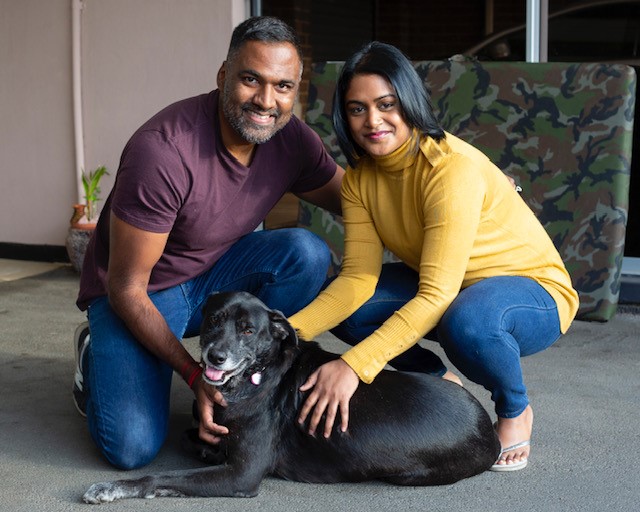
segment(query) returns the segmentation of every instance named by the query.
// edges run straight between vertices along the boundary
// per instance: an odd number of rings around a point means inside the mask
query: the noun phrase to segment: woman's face
[[[374,156],[382,156],[390,154],[407,141],[411,135],[412,131],[405,121],[395,90],[387,79],[379,75],[373,74],[358,74],[353,76],[345,95],[345,110],[351,134],[355,142],[368,154]]]

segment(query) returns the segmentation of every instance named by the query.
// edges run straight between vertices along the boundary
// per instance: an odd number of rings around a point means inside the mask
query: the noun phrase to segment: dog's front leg
[[[91,486],[83,496],[84,502],[95,504],[130,498],[177,497],[252,497],[258,494],[260,484],[265,475],[273,468],[273,430],[269,428],[269,422],[253,422],[252,429],[238,429],[240,434],[228,439],[230,454],[228,460],[223,465],[191,470],[184,470],[146,476],[141,478],[98,483]],[[252,434],[247,436],[247,430]]]
[[[183,497],[254,497],[258,492],[260,483],[266,472],[266,468],[261,469],[253,465],[249,470],[232,465],[224,465],[193,470],[179,471],[147,476],[137,479],[130,479],[96,483],[87,490],[83,497],[84,502],[92,504],[104,503],[126,498]]]
[[[195,481],[188,481],[193,471],[183,471],[167,474],[147,476],[137,479],[130,479],[96,483],[90,486],[82,498],[85,503],[96,504],[110,502],[122,499],[133,498],[176,497],[198,496],[202,495],[196,486],[200,479],[195,475],[193,475]]]
[[[83,502],[91,504],[96,504],[105,503],[128,498],[152,498],[158,496],[158,488],[152,483],[153,477],[145,477],[140,479],[122,480],[96,483],[90,486],[83,496]],[[165,496],[181,496],[176,491],[173,495],[167,490]]]

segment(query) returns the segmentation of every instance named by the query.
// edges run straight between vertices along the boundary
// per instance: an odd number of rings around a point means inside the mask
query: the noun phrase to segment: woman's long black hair
[[[346,114],[345,95],[354,76],[362,74],[374,74],[386,78],[394,88],[405,121],[409,127],[417,129],[421,134],[430,136],[436,140],[444,138],[445,134],[435,117],[428,94],[415,68],[406,56],[394,46],[376,41],[365,44],[345,62],[336,86],[333,103],[332,119],[339,145],[350,166],[355,167],[357,161],[365,152],[354,140],[350,132]]]

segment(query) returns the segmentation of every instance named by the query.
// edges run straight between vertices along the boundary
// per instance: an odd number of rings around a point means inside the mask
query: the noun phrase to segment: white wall
[[[85,167],[89,169],[105,164],[112,175],[103,180],[102,191],[105,198],[112,185],[121,150],[133,131],[149,117],[169,103],[215,88],[215,75],[225,55],[232,29],[245,18],[245,0],[84,0],[82,14],[82,73]],[[46,245],[64,245],[72,206],[77,197],[73,126],[71,42],[72,0],[0,0],[0,242]]]
[[[61,245],[64,241],[65,217],[69,217],[75,196],[73,154],[70,39],[71,21],[68,0],[0,0],[0,241]]]

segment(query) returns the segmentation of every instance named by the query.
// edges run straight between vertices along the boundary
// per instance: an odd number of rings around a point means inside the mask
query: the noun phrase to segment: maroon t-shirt
[[[106,295],[106,277],[109,253],[109,211],[130,225],[147,231],[170,234],[164,252],[152,272],[148,289],[154,291],[184,283],[209,269],[236,240],[254,230],[286,191],[307,192],[325,185],[334,175],[337,165],[327,153],[319,137],[307,126],[295,117],[267,143],[257,145],[250,167],[243,166],[227,151],[221,140],[218,115],[218,90],[172,104],[154,116],[135,132],[123,151],[114,186],[106,201],[95,232],[88,247],[81,275],[78,308],[85,310],[93,298]]]

